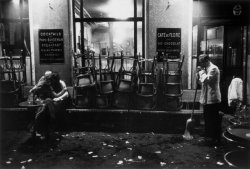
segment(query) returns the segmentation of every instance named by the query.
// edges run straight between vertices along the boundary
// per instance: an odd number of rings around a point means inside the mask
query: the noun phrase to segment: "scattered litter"
[[[25,166],[22,166],[21,169],[25,169]]]
[[[19,163],[23,164],[27,162],[26,161],[22,161]]]
[[[116,155],[117,154],[112,155],[115,157]]]
[[[246,137],[250,137],[250,133],[248,133],[247,132]]]
[[[161,151],[155,151],[156,154],[161,154]]]
[[[11,164],[11,161],[6,161],[6,164]]]
[[[14,150],[11,151],[16,152],[15,148]]]
[[[93,152],[91,151],[89,152],[87,153],[89,154],[93,154]]]
[[[69,160],[73,160],[75,158],[73,157],[69,157]]]
[[[50,147],[50,151],[53,151],[52,147],[51,149]]]
[[[105,155],[102,157],[106,158],[108,156]]]
[[[91,157],[96,158],[98,157],[98,155],[94,155]]]
[[[210,159],[210,157],[208,156],[205,157],[206,159]]]
[[[165,166],[167,164],[164,162],[160,162],[161,167],[162,166]]]
[[[104,142],[103,141],[103,146],[104,146],[108,145]]]
[[[129,144],[129,141],[124,142],[127,144]]]
[[[154,132],[151,132],[152,135],[155,135]]]
[[[58,138],[55,140],[60,141],[60,139]]]
[[[127,149],[132,151],[132,148],[127,148]]]
[[[126,134],[129,135],[128,131]]]
[[[173,161],[170,163],[173,164],[175,162]]]
[[[135,160],[131,159],[126,160],[129,162],[133,162]]]
[[[142,157],[143,156],[138,156],[138,160],[139,158],[141,161]]]
[[[219,161],[215,164],[220,165],[224,165],[224,163],[223,162],[219,162]]]
[[[238,148],[245,149],[245,147],[241,146],[237,146]]]
[[[32,162],[32,159],[28,159],[27,162]]]
[[[107,136],[110,137],[112,136],[108,134]]]
[[[218,149],[217,145],[216,147],[215,145],[214,149]]]
[[[108,145],[108,147],[115,147],[112,145]]]
[[[123,163],[123,161],[121,160],[119,161],[118,161],[117,165],[122,165]]]

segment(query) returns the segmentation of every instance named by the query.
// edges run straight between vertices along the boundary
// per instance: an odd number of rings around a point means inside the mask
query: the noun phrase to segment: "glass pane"
[[[20,49],[22,48],[22,43],[23,45],[21,38],[22,33],[21,32],[21,23],[15,23],[11,22],[11,23],[6,24],[5,23],[4,28],[5,29],[4,36],[3,40],[4,39],[2,48],[5,49],[7,54],[9,54],[9,52],[12,52],[12,54],[20,53]]]
[[[75,14],[75,18],[80,18],[80,0],[74,0],[74,8],[75,12],[74,10]]]
[[[95,52],[95,55],[99,55],[99,54],[107,56],[108,55],[121,55],[121,52],[128,56],[132,56],[134,51],[134,27],[133,22],[97,22],[93,24],[87,24],[87,22],[84,26],[84,41],[85,49],[89,49]],[[80,37],[79,36],[78,33],[80,29],[77,28],[79,26],[76,26],[76,31],[77,31],[76,36]]]
[[[208,53],[210,57],[212,62],[218,66],[220,70],[222,70],[223,64],[223,43],[224,27],[222,26],[220,27],[215,27],[207,29],[207,53]]]
[[[88,18],[102,18],[106,17],[111,18],[116,18],[123,19],[134,16],[134,1],[132,0],[84,0],[84,4],[83,5],[85,10],[84,11],[83,17]]]
[[[143,0],[137,0],[137,17],[142,17],[143,16],[142,11],[143,13],[142,9],[143,5]]]
[[[80,53],[81,49],[81,29],[80,24],[81,23],[77,22],[75,24],[75,32],[76,36],[75,34],[76,38],[76,47],[77,53]]]
[[[28,0],[24,0],[23,3],[23,18],[29,18],[29,11],[28,4]]]
[[[30,34],[29,23],[25,23],[24,21],[23,25],[23,29],[24,33],[23,31],[24,37],[24,50],[26,51],[24,51],[26,55],[26,56],[30,56],[30,50],[31,52],[30,47]]]
[[[192,78],[192,89],[195,89],[197,84],[196,81],[196,75],[197,59],[197,49],[198,51],[197,47],[198,48],[197,44],[198,44],[197,40],[198,36],[198,26],[196,25],[197,26],[193,26],[192,35],[193,36],[192,41],[193,41],[192,44],[193,44],[192,47],[192,76],[191,74]]]
[[[1,14],[0,13],[1,18],[10,19],[20,19],[20,11],[19,0],[15,0],[11,1],[0,1],[0,12]]]
[[[103,57],[116,55],[114,56],[120,56],[122,52],[125,56],[133,56],[134,54],[134,23],[132,22],[96,22],[94,23],[85,23],[84,26],[84,49],[93,51],[95,54],[95,56],[99,56],[99,54]],[[80,24],[81,23],[76,23],[76,41],[78,52],[80,52],[81,47]],[[138,29],[139,29],[138,33],[139,37],[140,37],[138,41],[141,47],[142,42],[141,33],[141,27],[140,25]],[[119,69],[119,62],[117,59],[117,64],[116,68]],[[140,46],[140,50],[141,52],[141,48]]]
[[[111,32],[112,32],[113,37],[112,42],[113,40],[113,45],[111,48],[113,52],[119,54],[122,50],[125,56],[133,56],[134,52],[134,23],[132,22],[113,22],[115,23],[110,23],[111,27],[113,27]]]
[[[138,55],[142,56],[143,52],[142,49],[143,51],[142,46],[142,32],[143,34],[142,29],[142,22],[137,22],[137,55]]]

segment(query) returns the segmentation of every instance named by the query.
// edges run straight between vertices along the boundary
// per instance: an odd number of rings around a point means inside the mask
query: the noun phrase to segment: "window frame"
[[[20,38],[21,45],[20,47],[21,51],[20,56],[21,54],[21,61],[23,65],[26,65],[26,58],[25,58],[30,51],[26,51],[28,50],[26,49],[30,50],[30,46],[25,46],[24,42],[23,44],[25,38],[24,35],[25,34],[24,25],[27,24],[28,28],[29,26],[29,14],[28,17],[25,17],[24,13],[25,7],[24,9],[25,3],[25,1],[27,1],[27,4],[29,4],[29,0],[23,0],[19,0],[19,7],[20,11],[19,12],[19,18],[3,18],[0,13],[0,23],[3,23],[5,25],[12,23],[20,24],[21,40]],[[25,67],[24,69],[23,76],[23,81],[21,82],[25,83],[27,82],[26,71]],[[30,28],[29,28],[28,33],[30,32]],[[29,41],[30,41],[30,39],[26,39]],[[9,46],[10,46],[10,44],[6,44]],[[3,43],[2,41],[1,43]]]
[[[145,54],[145,1],[147,0],[142,0],[142,16],[140,17],[137,16],[137,0],[133,0],[134,2],[134,17],[130,17],[125,19],[113,18],[114,17],[95,18],[84,18],[83,16],[84,8],[84,4],[83,0],[72,0],[73,21],[73,38],[74,42],[73,43],[74,47],[74,51],[76,51],[77,47],[77,44],[76,39],[77,41],[76,34],[76,24],[79,23],[80,23],[80,27],[81,31],[80,33],[81,37],[81,51],[84,51],[84,45],[85,47],[84,40],[84,32],[85,30],[81,28],[84,28],[84,23],[93,22],[133,22],[134,24],[134,56],[138,55],[137,54],[137,45],[138,47],[137,40],[137,26],[138,22],[142,22],[142,55],[144,58]],[[80,3],[80,18],[76,18],[75,15],[75,1],[79,1]]]

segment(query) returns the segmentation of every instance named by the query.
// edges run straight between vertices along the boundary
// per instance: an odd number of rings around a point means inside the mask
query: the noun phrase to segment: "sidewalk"
[[[127,168],[150,168],[154,169],[161,168],[203,168],[207,169],[226,168],[230,167],[224,160],[225,153],[234,149],[240,149],[243,147],[234,147],[223,139],[221,147],[201,145],[202,138],[199,133],[195,135],[193,140],[189,141],[183,140],[182,134],[168,134],[146,133],[118,133],[96,132],[55,132],[49,141],[41,140],[31,141],[29,132],[24,131],[4,131],[1,136],[1,169],[59,169],[98,169]]]

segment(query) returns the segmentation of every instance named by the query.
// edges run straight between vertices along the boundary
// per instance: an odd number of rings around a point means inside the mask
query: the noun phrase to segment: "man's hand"
[[[58,98],[53,98],[53,101],[57,102],[63,100],[61,98],[57,97]]]

